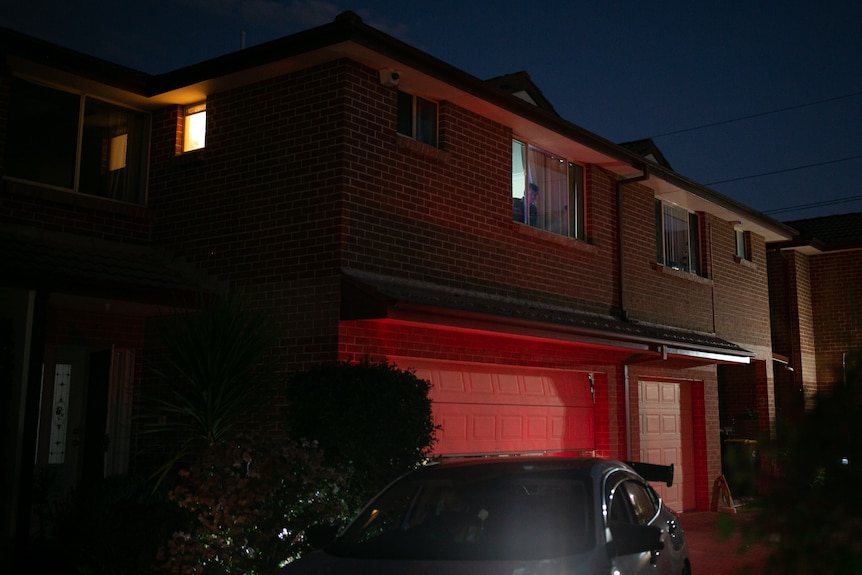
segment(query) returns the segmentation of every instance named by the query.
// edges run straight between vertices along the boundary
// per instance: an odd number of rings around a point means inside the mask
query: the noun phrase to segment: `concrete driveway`
[[[768,548],[762,544],[749,545],[744,542],[741,531],[746,521],[752,519],[747,513],[731,514],[712,512],[689,512],[681,514],[680,520],[685,532],[693,573],[705,575],[764,575]]]

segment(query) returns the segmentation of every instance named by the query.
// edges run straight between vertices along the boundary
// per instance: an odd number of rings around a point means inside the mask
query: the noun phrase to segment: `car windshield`
[[[458,473],[420,473],[397,482],[367,507],[327,551],[336,555],[362,558],[405,559],[533,560],[566,556],[584,551],[593,546],[591,500],[584,478],[570,476],[560,471],[523,471],[508,474],[466,473],[461,468]]]

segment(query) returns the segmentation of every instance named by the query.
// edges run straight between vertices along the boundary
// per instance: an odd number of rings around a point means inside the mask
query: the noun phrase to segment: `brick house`
[[[5,271],[0,282],[4,434],[3,515],[18,519],[3,527],[9,537],[26,530],[34,472],[51,466],[68,486],[107,474],[135,471],[134,391],[141,381],[148,321],[204,291],[238,289],[275,316],[284,333],[277,347],[285,373],[334,359],[385,358],[431,381],[440,455],[517,452],[582,453],[676,464],[678,482],[662,493],[676,509],[714,509],[713,481],[721,474],[719,419],[723,398],[751,397],[763,430],[775,417],[766,244],[791,240],[792,229],[676,173],[650,141],[616,145],[561,118],[525,73],[482,81],[368,26],[350,12],[330,24],[162,75],[146,75],[5,30],[0,88],[0,243]],[[277,400],[266,428],[280,433]]]
[[[844,381],[847,370],[859,366],[862,350],[862,213],[852,213],[786,222],[799,233],[792,240],[767,243],[767,250],[774,352],[776,357],[775,390],[778,421],[791,425],[811,404],[818,392],[827,392],[834,386]]]

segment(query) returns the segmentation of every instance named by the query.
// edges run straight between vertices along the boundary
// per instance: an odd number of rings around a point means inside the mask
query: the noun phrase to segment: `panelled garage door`
[[[417,376],[432,383],[431,397],[435,422],[440,426],[434,451],[442,455],[547,451],[589,451],[595,449],[593,400],[590,380],[588,373],[557,370],[545,370],[462,363],[425,362],[404,358],[392,358],[399,367],[414,369]]]
[[[694,506],[694,481],[686,477],[686,471],[692,468],[691,458],[693,454],[690,449],[684,449],[684,441],[691,437],[691,403],[685,393],[686,387],[677,382],[641,381],[639,385],[640,460],[645,462],[666,465],[674,464],[675,468],[673,485],[669,488],[663,485],[654,485],[668,506],[679,512]]]

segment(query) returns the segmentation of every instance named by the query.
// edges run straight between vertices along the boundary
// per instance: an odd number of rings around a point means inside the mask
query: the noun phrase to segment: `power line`
[[[797,166],[780,170],[773,171],[716,181],[705,184],[706,186],[710,186],[750,179],[771,175],[784,173],[806,169],[810,168],[839,163],[858,159],[862,158],[862,155],[855,155],[853,156],[816,163]]]
[[[763,213],[769,215],[779,214],[813,208],[839,204],[862,200],[862,195],[857,195],[843,198],[839,198],[831,200],[827,200],[811,203],[764,211]]]
[[[682,129],[659,134],[649,137],[652,139],[694,131],[742,121],[770,115],[783,112],[809,107],[862,95],[862,91],[858,91],[853,93],[828,98],[811,102],[795,105],[735,118]]]

